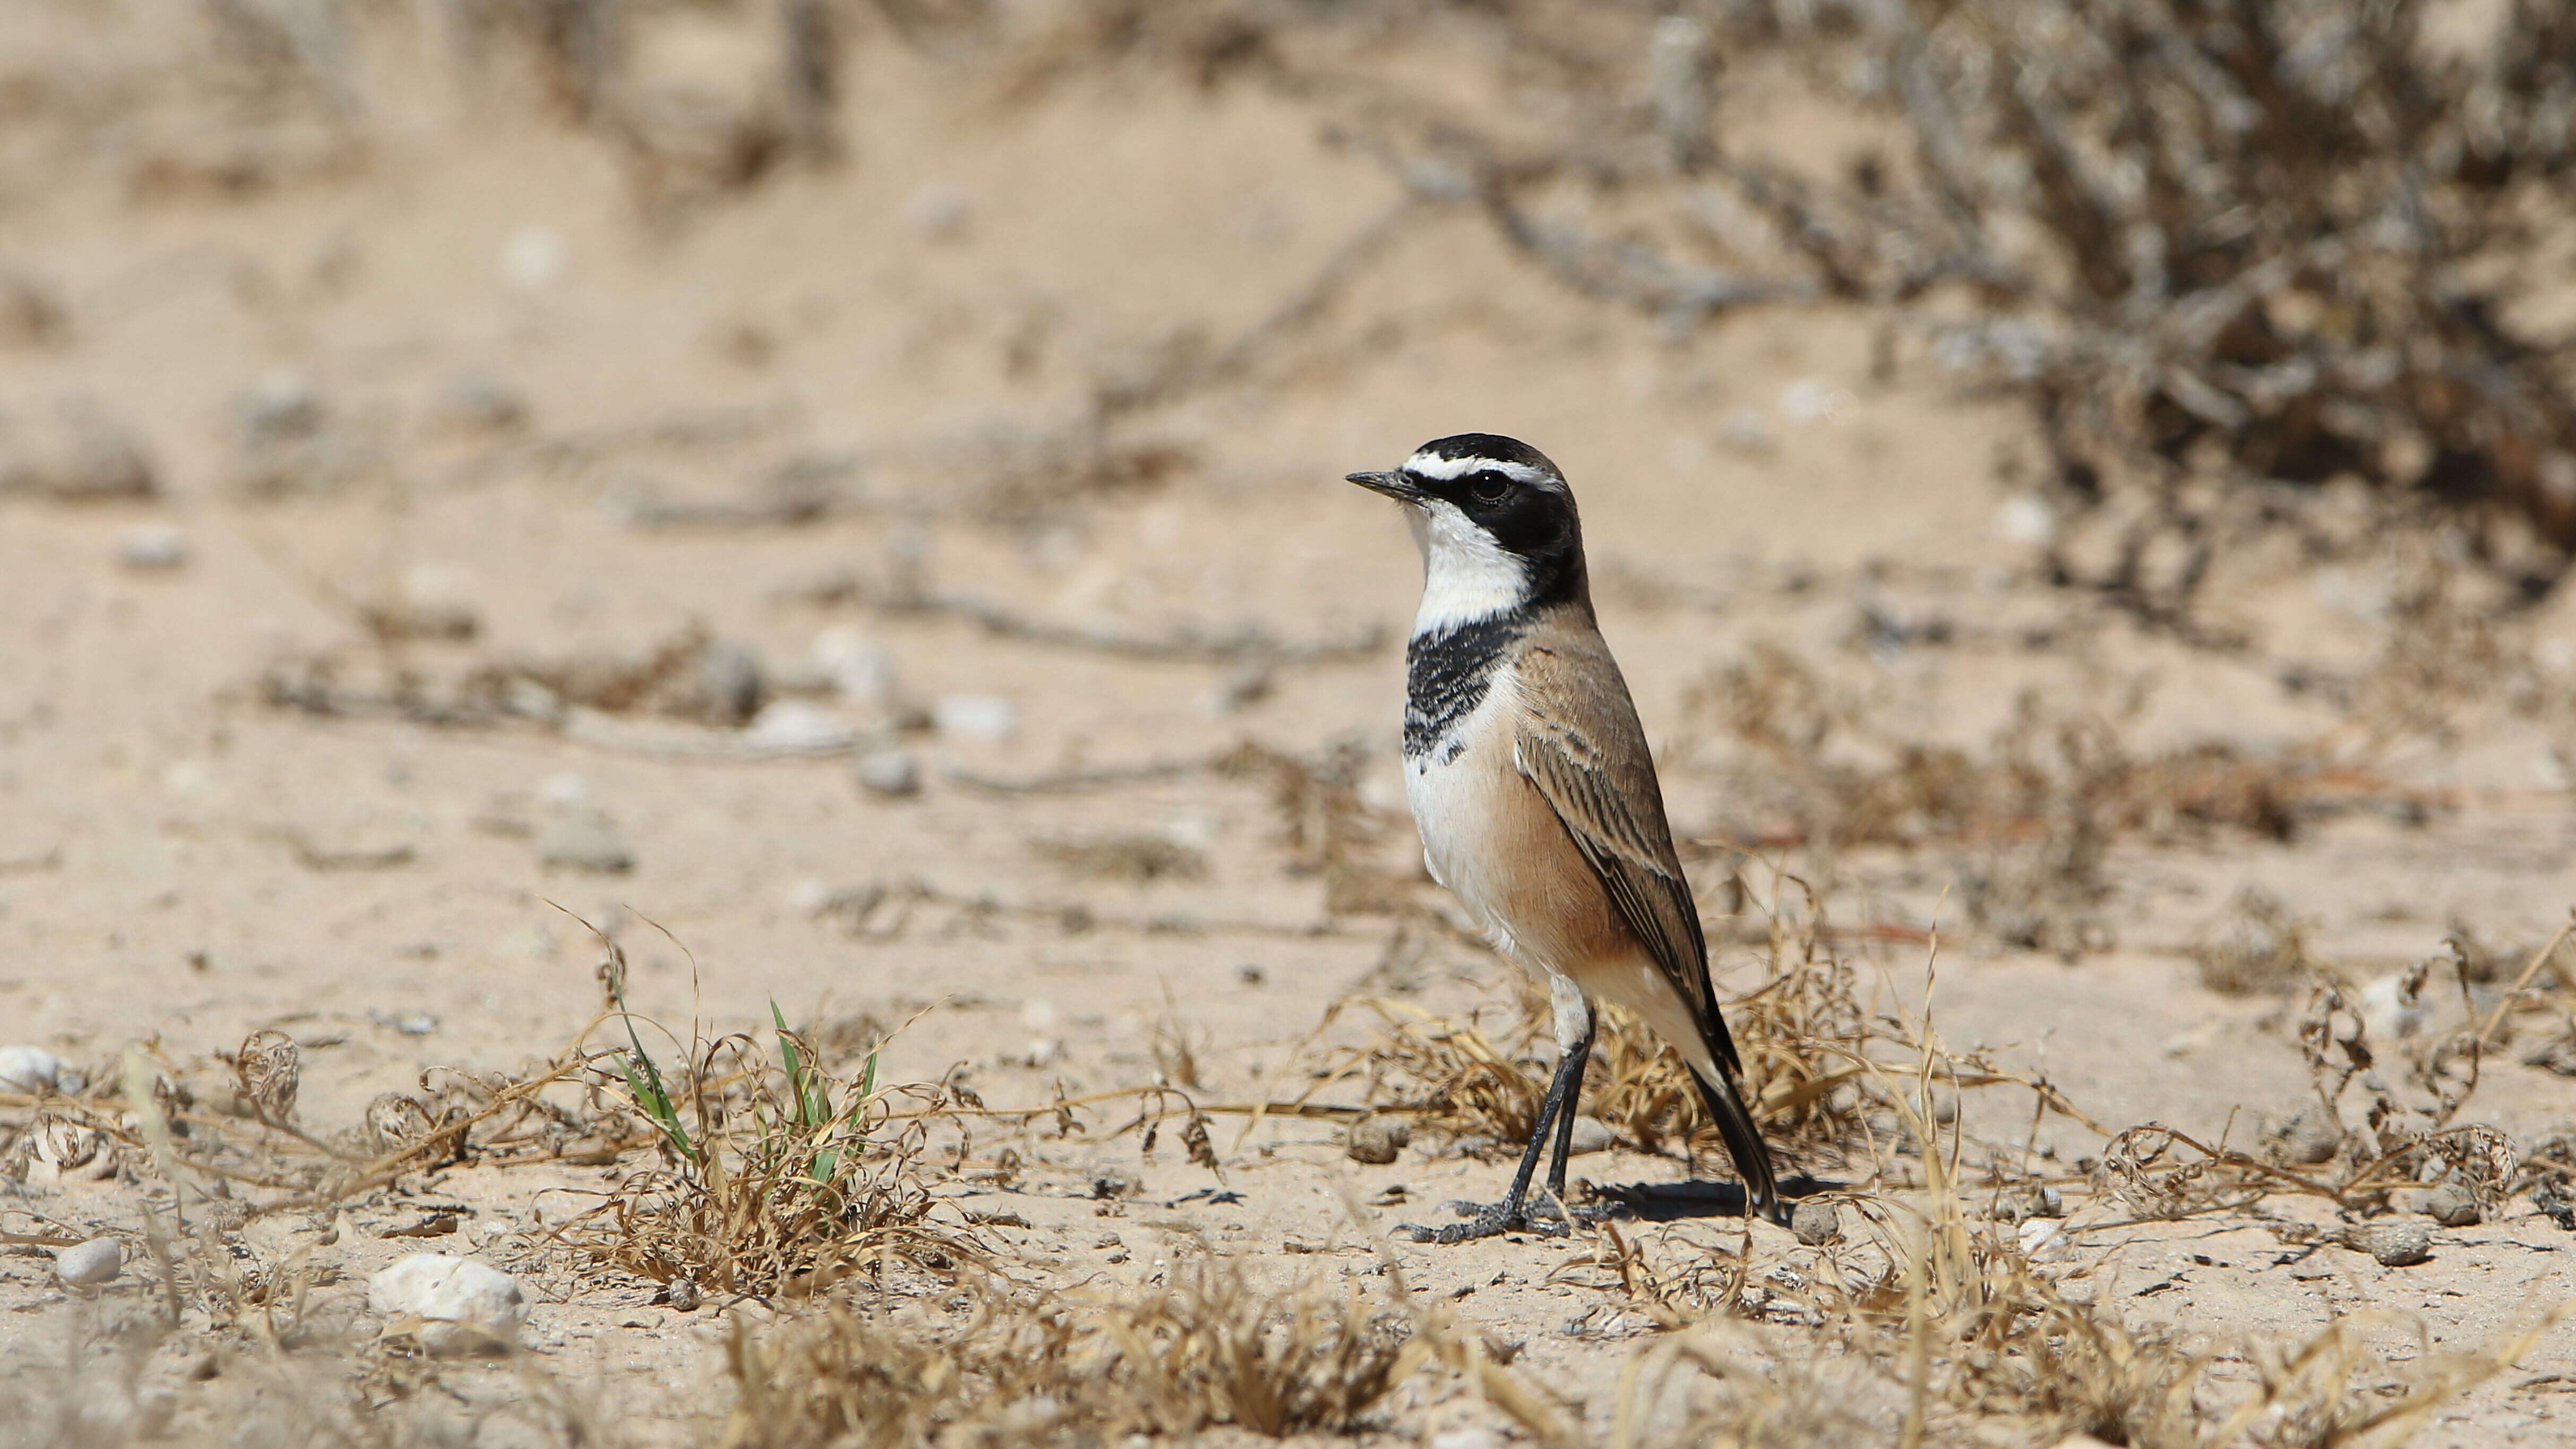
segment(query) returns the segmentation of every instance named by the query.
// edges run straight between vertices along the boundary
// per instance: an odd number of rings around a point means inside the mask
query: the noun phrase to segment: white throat
[[[1425,562],[1425,587],[1412,630],[1415,637],[1445,631],[1520,608],[1527,600],[1529,589],[1527,565],[1446,500],[1431,499],[1408,510],[1408,520]]]

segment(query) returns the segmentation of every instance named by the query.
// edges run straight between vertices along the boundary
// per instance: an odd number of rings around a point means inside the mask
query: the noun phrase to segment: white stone
[[[832,753],[845,750],[855,742],[856,734],[848,725],[809,701],[782,698],[764,706],[746,729],[746,742],[767,750],[785,753]]]
[[[514,229],[504,241],[499,258],[499,268],[503,279],[513,286],[526,291],[543,290],[561,280],[569,265],[569,245],[562,233],[552,227],[532,224]]]
[[[123,1260],[121,1245],[116,1239],[103,1237],[60,1250],[56,1255],[55,1272],[58,1279],[67,1286],[92,1287],[104,1284],[116,1278],[122,1270]]]
[[[2047,543],[2056,534],[2057,522],[2055,511],[2046,499],[2031,493],[2021,493],[2009,498],[1999,507],[1994,520],[1994,532],[2004,541],[2015,545],[2036,546]]]
[[[56,1090],[66,1069],[61,1059],[40,1048],[29,1046],[0,1046],[0,1090],[30,1095]]]
[[[406,1256],[368,1280],[368,1308],[389,1319],[420,1319],[417,1337],[432,1354],[470,1353],[512,1344],[528,1312],[519,1286],[511,1276],[478,1261],[446,1254],[419,1253]]]
[[[145,524],[129,529],[119,537],[116,555],[118,563],[125,568],[141,571],[175,570],[188,560],[188,545],[185,534],[175,526],[167,524]]]
[[[897,676],[892,658],[860,630],[850,625],[834,625],[818,633],[812,644],[809,657],[816,670],[830,680],[836,693],[847,703],[879,708],[892,700]]]
[[[1574,1121],[1569,1142],[1570,1155],[1587,1155],[1609,1150],[1617,1144],[1617,1136],[1614,1130],[1599,1118],[1588,1115],[1580,1115]]]
[[[855,762],[854,775],[861,787],[876,795],[895,798],[917,794],[921,784],[919,765],[910,751],[892,747],[869,751]]]
[[[1016,729],[1016,709],[1008,699],[990,695],[956,694],[942,697],[937,703],[935,717],[939,732],[950,737],[984,740],[998,740],[1008,736]]]

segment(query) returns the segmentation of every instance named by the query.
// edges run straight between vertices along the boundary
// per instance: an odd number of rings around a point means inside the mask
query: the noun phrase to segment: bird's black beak
[[[1400,471],[1384,472],[1357,472],[1345,476],[1347,481],[1406,503],[1419,503],[1425,498],[1426,494]]]

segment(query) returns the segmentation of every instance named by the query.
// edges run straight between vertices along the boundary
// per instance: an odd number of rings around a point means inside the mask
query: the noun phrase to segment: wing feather
[[[1516,744],[1516,765],[1552,808],[1599,879],[1619,917],[1689,1007],[1713,1056],[1732,1077],[1741,1071],[1733,1042],[1715,1007],[1708,974],[1706,945],[1696,906],[1674,850],[1652,761],[1623,680],[1605,648],[1582,649],[1532,643],[1525,654],[1519,678],[1525,712]]]

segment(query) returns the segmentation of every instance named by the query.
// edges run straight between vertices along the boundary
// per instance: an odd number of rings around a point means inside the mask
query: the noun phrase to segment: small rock
[[[1266,971],[1259,963],[1238,963],[1234,971],[1239,983],[1247,987],[1259,987],[1266,983]]]
[[[63,504],[150,500],[158,493],[156,472],[137,436],[121,423],[85,404],[72,402],[46,421],[0,416],[0,497],[16,491]]]
[[[2330,1161],[2340,1149],[2344,1135],[2338,1123],[2322,1108],[2310,1106],[2293,1113],[2270,1135],[2279,1154],[2289,1164],[2311,1166]]]
[[[65,1070],[65,1063],[47,1050],[31,1046],[0,1047],[0,1090],[27,1095],[37,1095],[57,1089]]]
[[[1347,1132],[1346,1155],[1352,1160],[1367,1164],[1382,1165],[1394,1162],[1410,1139],[1410,1124],[1398,1119],[1371,1115],[1354,1122]]]
[[[325,417],[323,405],[308,376],[292,368],[279,368],[264,375],[236,400],[234,410],[236,431],[243,446],[254,448],[310,437],[320,429]]]
[[[423,1320],[416,1333],[424,1347],[434,1354],[463,1354],[509,1345],[526,1317],[526,1305],[518,1284],[509,1275],[477,1261],[448,1254],[410,1254],[368,1279],[368,1309],[385,1317]]]
[[[2482,1213],[2475,1195],[2456,1181],[2446,1181],[2429,1187],[2402,1192],[2395,1195],[2400,1210],[2422,1214],[2447,1227],[2475,1226],[2481,1221]]]
[[[667,1304],[676,1311],[685,1313],[694,1311],[700,1304],[702,1299],[700,1291],[692,1279],[682,1276],[671,1283],[667,1291]]]
[[[734,641],[718,639],[708,642],[699,652],[685,712],[712,723],[736,726],[752,719],[759,709],[767,688],[759,658],[751,649]]]
[[[533,292],[548,289],[563,278],[569,266],[569,245],[562,232],[550,226],[529,223],[514,229],[504,240],[499,257],[499,270],[503,280],[515,288]]]
[[[974,218],[975,202],[971,193],[955,183],[931,179],[916,186],[902,204],[902,215],[906,224],[925,239],[943,241],[956,239],[966,232]]]
[[[1569,1154],[1576,1156],[1587,1155],[1609,1150],[1617,1144],[1617,1133],[1607,1124],[1595,1116],[1581,1115],[1574,1120],[1569,1142]]]
[[[895,664],[887,653],[858,629],[847,625],[836,625],[819,632],[812,644],[810,654],[811,663],[845,703],[872,708],[880,708],[892,700],[896,684]]]
[[[94,1287],[110,1282],[120,1274],[123,1264],[122,1247],[115,1238],[101,1237],[59,1251],[55,1263],[55,1275],[65,1285],[77,1287]]]
[[[480,625],[470,581],[461,571],[426,563],[407,570],[391,594],[364,607],[366,622],[381,638],[464,642],[477,636]]]
[[[2384,1266],[2410,1266],[2427,1261],[2430,1256],[2431,1237],[2428,1229],[2418,1222],[2384,1222],[2353,1230],[2346,1238],[2351,1247],[2367,1253]]]
[[[2056,536],[2058,522],[2055,510],[2045,498],[2035,493],[2020,493],[2009,498],[1997,509],[1993,522],[1993,531],[1997,537],[2011,544],[2034,547],[2046,544]]]
[[[529,408],[519,394],[486,373],[468,372],[451,377],[440,387],[436,402],[437,421],[458,432],[501,433],[513,431],[525,425]]]
[[[941,734],[955,738],[992,741],[1008,737],[1016,729],[1016,709],[1008,699],[989,695],[957,694],[942,697],[935,706],[935,723]]]
[[[594,807],[578,807],[567,810],[546,825],[537,841],[541,866],[600,874],[622,874],[634,868],[634,856],[606,814]]]
[[[1834,1240],[1840,1233],[1838,1210],[1833,1204],[1822,1202],[1799,1203],[1793,1210],[1791,1229],[1798,1242],[1807,1246],[1820,1246]]]
[[[872,794],[890,798],[901,798],[917,794],[920,788],[920,769],[912,752],[899,748],[884,748],[864,754],[855,763],[853,773],[860,786]]]
[[[147,524],[126,531],[118,540],[115,559],[121,567],[136,571],[164,571],[179,568],[187,562],[189,549],[185,534],[175,526],[164,524]]]
[[[828,754],[848,749],[855,741],[855,731],[827,711],[805,700],[780,699],[763,706],[745,730],[745,742],[766,750],[782,753]]]

